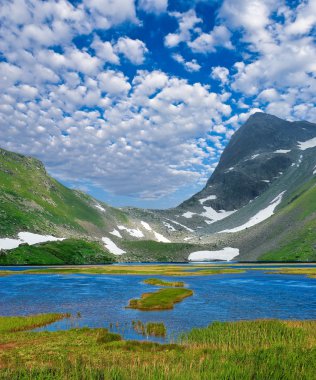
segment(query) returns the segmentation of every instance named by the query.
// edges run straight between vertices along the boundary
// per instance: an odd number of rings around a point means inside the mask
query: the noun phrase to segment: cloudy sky
[[[316,26],[316,1],[254,0],[60,0],[0,0],[0,147],[34,156],[42,160],[51,174],[68,186],[82,189],[102,200],[114,205],[132,205],[148,207],[173,207],[200,189],[214,169],[222,151],[236,129],[254,112],[261,110],[290,120],[303,119],[315,122],[316,64],[315,32]]]

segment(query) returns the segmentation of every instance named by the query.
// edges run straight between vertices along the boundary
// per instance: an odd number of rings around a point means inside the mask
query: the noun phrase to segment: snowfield
[[[298,142],[298,146],[300,150],[304,150],[303,151],[307,149],[316,147],[316,137],[313,138],[304,142]]]
[[[147,230],[150,231],[152,231],[152,229],[148,223],[143,221],[141,221],[142,226]]]
[[[30,245],[51,241],[60,241],[65,239],[63,238],[57,238],[53,236],[49,235],[43,235],[27,232],[20,232],[18,235],[18,239],[5,238],[1,239],[0,240],[0,250],[3,249],[12,249],[17,248],[20,244],[24,244],[26,243]]]
[[[208,207],[204,206],[203,205],[205,212],[201,213],[200,215],[205,217],[209,219],[211,219],[211,223],[207,223],[210,224],[223,219],[229,216],[237,211],[238,210],[228,211],[223,210],[217,211],[212,208],[213,207]]]
[[[166,218],[168,220],[172,223],[178,225],[179,225],[185,229],[190,232],[194,232],[194,230],[180,223],[170,219]]]
[[[239,248],[226,247],[221,250],[213,251],[199,251],[191,253],[188,258],[189,261],[204,261],[221,260],[230,261],[235,257],[239,255]]]
[[[5,249],[5,250],[9,249],[13,249],[18,247],[22,242],[19,239],[3,238],[1,239],[0,240],[0,250]]]
[[[173,232],[178,231],[174,228],[175,227],[170,224],[171,223],[164,222],[163,221],[163,225],[167,228],[169,228],[167,229]]]
[[[255,215],[249,219],[249,221],[242,225],[232,229],[230,229],[219,231],[219,233],[224,232],[228,233],[232,233],[244,230],[245,229],[253,226],[267,219],[273,215],[274,213],[275,208],[281,203],[283,195],[285,191],[281,192],[276,198],[274,198],[266,208],[261,210]]]
[[[285,154],[291,152],[291,150],[288,150],[281,149],[274,151],[274,153],[283,154]]]
[[[154,231],[153,232],[154,234],[156,239],[158,242],[171,243],[170,240],[169,240],[159,233],[158,233]]]
[[[102,237],[102,240],[106,248],[110,252],[115,255],[121,255],[127,252],[121,249],[110,239],[106,237]]]
[[[103,212],[107,212],[106,211],[100,204],[97,204],[94,206]]]
[[[208,197],[200,199],[199,201],[202,205],[203,204],[207,201],[209,200],[213,200],[217,199],[217,196],[215,195],[209,195]],[[230,168],[229,171],[233,169],[234,168]]]
[[[182,214],[183,217],[188,218],[192,218],[192,216],[196,214],[197,213],[195,213],[188,211],[189,212],[184,212],[186,213]]]
[[[122,238],[122,236],[118,230],[114,229],[112,232],[108,232],[111,234],[120,238]]]
[[[117,225],[118,229],[122,231],[123,230],[124,230],[128,233],[133,237],[140,238],[144,237],[144,235],[142,231],[137,228],[138,229],[130,229],[124,226],[120,225]]]

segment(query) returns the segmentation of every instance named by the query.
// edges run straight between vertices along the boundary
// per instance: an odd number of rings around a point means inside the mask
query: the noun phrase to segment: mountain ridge
[[[219,252],[216,257],[221,257],[221,252],[230,247],[239,253],[238,260],[260,260],[261,256],[270,252],[277,256],[278,246],[286,246],[279,237],[287,237],[291,240],[287,232],[303,231],[308,223],[313,223],[316,206],[312,201],[311,211],[303,221],[299,219],[297,209],[309,207],[302,200],[307,192],[314,194],[316,167],[316,124],[303,121],[289,122],[264,113],[256,113],[234,134],[224,151],[217,167],[202,190],[175,208],[164,210],[151,210],[132,208],[116,209],[82,192],[68,189],[48,175],[44,165],[36,159],[0,149],[0,238],[13,237],[22,231],[54,235],[61,237],[97,241],[117,261],[162,261],[186,261],[193,252],[200,251]],[[314,256],[314,247],[305,251],[304,260]],[[296,204],[294,211],[286,212],[288,204]],[[285,213],[291,221],[288,227],[284,218]],[[307,239],[314,246],[313,237],[309,234]],[[275,235],[273,229],[279,230],[279,236]],[[299,191],[307,185],[303,193]],[[255,243],[260,241],[260,247]]]

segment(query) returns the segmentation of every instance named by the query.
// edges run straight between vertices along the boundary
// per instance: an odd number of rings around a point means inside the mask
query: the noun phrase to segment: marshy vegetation
[[[146,336],[165,337],[167,334],[167,330],[164,323],[160,322],[154,322],[142,323],[144,322],[137,320],[139,321],[132,321],[132,324],[134,331],[144,336]]]
[[[316,280],[316,268],[293,268],[286,267],[282,268],[276,268],[272,270],[270,269],[272,268],[267,269],[267,273],[270,274],[278,274],[297,275],[305,275],[310,278],[315,278]]]
[[[175,303],[180,303],[183,299],[193,295],[193,291],[189,289],[179,288],[168,288],[166,289],[160,289],[156,292],[146,293],[143,294],[140,299],[133,299],[129,301],[127,308],[137,309],[146,311],[157,310],[164,310],[173,309]]]
[[[174,276],[198,276],[223,274],[244,273],[245,269],[234,268],[218,267],[218,265],[131,265],[105,265],[103,266],[88,266],[56,267],[32,269],[28,269],[19,271],[12,271],[6,270],[4,275],[15,274],[13,275],[22,274],[86,274],[125,275],[151,275]]]
[[[195,329],[184,335],[177,344],[160,344],[151,342],[125,341],[118,334],[114,334],[105,329],[91,329],[87,328],[50,332],[10,332],[4,327],[5,317],[0,322],[0,378],[5,380],[26,379],[32,380],[43,379],[47,380],[76,379],[90,380],[95,379],[119,379],[154,380],[173,379],[177,380],[202,379],[266,379],[309,380],[315,378],[316,368],[316,321],[294,321],[264,320],[222,323],[214,323],[205,328]],[[20,327],[11,319],[10,330]]]

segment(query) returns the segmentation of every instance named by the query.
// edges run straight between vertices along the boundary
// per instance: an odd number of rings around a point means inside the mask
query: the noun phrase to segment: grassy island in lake
[[[144,279],[144,283],[151,285],[157,286],[174,287],[184,287],[184,282],[182,281],[172,281],[174,282],[167,281],[160,279],[150,278],[145,280]]]
[[[193,291],[189,289],[177,288],[168,288],[166,289],[161,289],[155,292],[149,293],[144,293],[140,299],[133,299],[129,301],[128,309],[129,308],[137,309],[146,311],[157,310],[162,310],[173,309],[175,303],[180,303],[183,299],[193,295]]]

